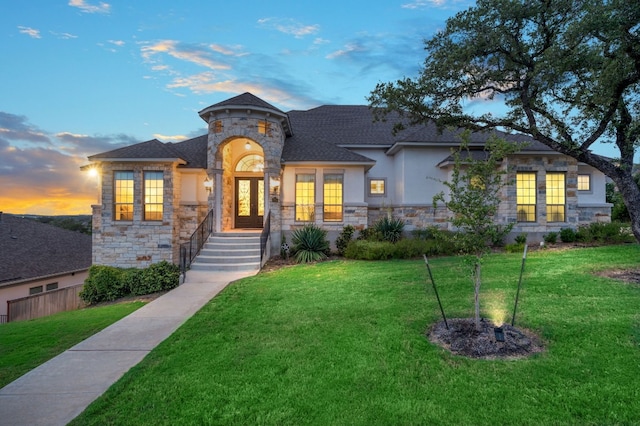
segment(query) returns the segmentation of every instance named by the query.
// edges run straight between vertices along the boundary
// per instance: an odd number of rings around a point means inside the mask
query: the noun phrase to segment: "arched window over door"
[[[262,156],[257,154],[249,154],[241,159],[237,164],[235,171],[238,172],[263,172],[264,168],[264,160]]]

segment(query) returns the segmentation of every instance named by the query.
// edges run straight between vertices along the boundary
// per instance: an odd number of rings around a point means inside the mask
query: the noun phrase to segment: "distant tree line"
[[[86,234],[91,235],[92,223],[92,218],[88,215],[80,215],[76,216],[36,216],[34,219],[42,223],[52,225],[60,228],[83,233]]]

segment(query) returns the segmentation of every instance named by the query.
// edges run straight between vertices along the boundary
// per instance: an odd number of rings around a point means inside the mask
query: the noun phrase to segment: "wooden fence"
[[[39,294],[8,301],[8,322],[32,319],[47,316],[59,312],[79,309],[87,305],[79,296],[80,291],[82,290],[83,284],[63,288]]]

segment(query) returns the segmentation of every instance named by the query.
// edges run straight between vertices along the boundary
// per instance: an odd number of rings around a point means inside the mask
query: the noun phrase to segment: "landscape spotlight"
[[[494,330],[495,338],[497,342],[503,342],[505,341],[504,332],[502,327],[495,327]]]

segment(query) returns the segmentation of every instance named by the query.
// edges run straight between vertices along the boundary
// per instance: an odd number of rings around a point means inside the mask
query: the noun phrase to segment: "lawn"
[[[429,342],[424,332],[441,317],[423,260],[386,262],[334,261],[286,268],[253,276],[230,285],[91,405],[72,425],[164,425],[255,424],[330,425],[449,424],[455,425],[636,424],[640,421],[640,286],[593,275],[595,271],[611,268],[637,268],[640,260],[640,245],[626,245],[595,248],[530,252],[527,262],[516,325],[537,333],[546,343],[546,351],[523,360],[481,360],[458,357]],[[490,255],[484,266],[483,315],[496,321],[510,320],[522,256],[515,254]],[[446,314],[450,317],[471,317],[473,289],[459,258],[439,258],[430,261]]]
[[[0,389],[32,369],[54,357],[139,308],[145,304],[141,302],[128,302],[73,311],[62,312],[47,317],[26,321],[13,322],[0,325]]]

